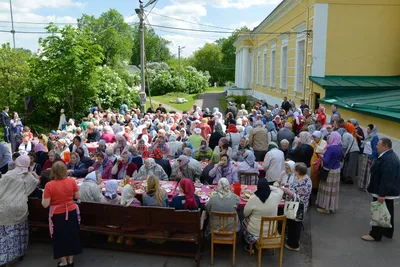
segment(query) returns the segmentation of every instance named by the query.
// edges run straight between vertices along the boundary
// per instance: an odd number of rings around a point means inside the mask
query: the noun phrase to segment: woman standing
[[[143,196],[143,206],[152,206],[167,207],[168,205],[168,195],[165,190],[160,188],[160,186],[159,179],[153,176],[149,176],[147,180],[147,191]]]
[[[324,152],[326,145],[327,147],[327,143],[326,141],[322,139],[322,133],[319,131],[315,131],[312,135],[313,140],[311,144],[312,148],[313,147],[314,151],[313,155],[311,159],[311,175],[312,185],[313,191],[317,191],[319,184],[319,168],[321,159],[318,154],[322,154]]]
[[[299,138],[295,149],[290,152],[289,151],[288,158],[292,160],[296,163],[301,162],[305,163],[308,169],[308,175],[311,176],[311,159],[314,153],[314,150],[312,146],[311,147],[312,138],[311,134],[308,132],[302,132],[299,134]]]
[[[331,133],[328,142],[328,146],[325,152],[322,157],[323,167],[329,170],[329,173],[326,181],[320,180],[316,203],[320,208],[317,208],[317,212],[329,214],[331,211],[334,212],[338,209],[339,205],[339,198],[340,176],[340,161],[342,156],[341,135],[335,131]]]
[[[360,177],[359,182],[359,187],[364,191],[366,191],[368,185],[370,180],[370,172],[373,160],[374,160],[377,154],[377,145],[379,141],[378,130],[376,126],[370,123],[367,128],[367,136],[361,145],[362,152],[358,175]]]
[[[326,109],[324,107],[320,106],[319,109],[319,113],[317,117],[317,121],[318,120],[320,121],[322,126],[325,126],[326,124]]]
[[[237,153],[240,142],[241,136],[237,129],[236,125],[232,124],[231,123],[227,129],[226,139],[228,140],[228,143],[232,149],[232,155]]]
[[[271,142],[277,142],[278,138],[277,140],[277,132],[275,126],[275,124],[271,121],[267,123],[268,135],[268,143]]]
[[[179,188],[180,194],[174,197],[173,198],[170,204],[170,208],[171,206],[177,210],[196,210],[200,208],[201,206],[199,197],[195,194],[195,189],[193,181],[190,180],[186,178],[185,178],[181,180],[179,184]]]
[[[29,156],[25,155],[22,155],[15,160],[15,169],[11,170],[4,174],[0,180],[0,265],[2,266],[19,257],[21,260],[27,250],[29,238],[28,215],[28,197],[35,189],[39,183],[39,178],[34,172],[28,172],[30,161]]]
[[[245,218],[243,221],[243,231],[244,237],[246,241],[249,245],[256,243],[259,238],[262,217],[271,216],[277,216],[278,210],[278,206],[281,200],[283,195],[283,191],[281,189],[269,186],[267,179],[263,178],[258,180],[257,190],[253,196],[249,199],[244,208],[243,214]],[[264,235],[266,235],[268,231],[268,226],[264,226]],[[245,248],[248,252],[251,249],[247,246]]]
[[[17,112],[13,112],[12,115],[10,122],[10,128],[11,126],[10,132],[11,142],[12,152],[16,152],[17,151],[19,146],[22,142],[22,137],[23,125],[20,118],[19,117]]]
[[[67,177],[67,169],[65,164],[61,162],[56,162],[51,169],[51,181],[46,184],[43,195],[42,204],[44,208],[48,208],[50,206],[49,214],[50,226],[50,232],[53,244],[53,253],[54,259],[61,259],[57,266],[73,266],[73,256],[81,253],[82,251],[80,236],[80,229],[76,203],[74,203],[74,199],[79,201],[80,197],[79,189],[74,179]]]
[[[232,149],[233,148],[229,147],[229,142],[224,136],[222,139],[221,137],[218,143],[218,146],[215,147],[213,153],[213,162],[216,163],[219,161],[222,155],[226,154],[230,157],[232,157],[233,153],[232,154]]]
[[[297,163],[294,168],[295,176],[295,180],[291,183],[289,188],[284,187],[280,188],[286,193],[289,198],[295,198],[299,200],[304,204],[304,216],[307,212],[308,206],[311,193],[312,189],[312,183],[310,178],[307,174],[307,166],[303,163]],[[287,227],[288,231],[287,236],[287,240],[285,246],[288,250],[299,251],[299,243],[301,232],[302,226],[302,222],[301,222],[295,220],[287,219]]]
[[[205,208],[210,217],[212,212],[232,212],[236,213],[236,229],[233,229],[233,219],[230,219],[228,229],[228,231],[232,231],[239,232],[240,228],[239,218],[237,214],[237,208],[240,202],[239,197],[231,192],[230,187],[229,181],[225,178],[221,178],[218,183],[218,186],[216,190],[217,194],[213,195],[210,199],[205,206]],[[209,220],[209,224],[205,235],[210,235],[212,230],[217,230],[218,225],[215,219],[214,224],[215,229],[211,229],[211,220]]]
[[[218,121],[215,125],[215,130],[211,135],[209,141],[209,147],[214,150],[218,145],[220,139],[225,136],[225,135],[223,131],[222,126]]]

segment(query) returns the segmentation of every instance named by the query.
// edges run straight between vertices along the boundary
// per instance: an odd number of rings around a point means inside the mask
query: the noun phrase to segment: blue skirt
[[[4,226],[0,226],[0,265],[6,264],[6,263],[11,261],[24,255],[26,251],[28,246],[29,236],[29,229],[28,220],[27,220],[19,224],[10,225]]]

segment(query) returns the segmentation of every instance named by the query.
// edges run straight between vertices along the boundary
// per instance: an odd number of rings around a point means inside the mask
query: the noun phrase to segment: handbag
[[[319,177],[321,181],[326,181],[328,177],[330,170],[331,169],[328,169],[322,166],[322,165],[321,163],[319,170]]]
[[[285,215],[287,219],[289,219],[297,221],[303,221],[304,219],[304,204],[300,201],[298,201],[296,195],[293,200],[294,201],[285,201],[284,211],[284,215]]]
[[[371,202],[371,220],[370,225],[372,226],[376,226],[386,228],[392,228],[391,221],[391,216],[389,211],[388,210],[385,202],[381,203],[377,202],[379,201],[373,201],[375,202]]]

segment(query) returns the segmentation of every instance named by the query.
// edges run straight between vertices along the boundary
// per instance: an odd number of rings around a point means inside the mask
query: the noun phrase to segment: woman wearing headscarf
[[[311,143],[312,148],[313,147],[314,151],[313,155],[311,159],[311,175],[312,185],[313,191],[317,191],[319,186],[319,169],[321,161],[321,159],[320,155],[324,153],[325,149],[326,149],[327,143],[322,137],[322,133],[319,131],[314,131],[312,135],[313,140]]]
[[[85,167],[85,166],[80,160],[78,153],[74,152],[72,152],[70,156],[70,162],[67,164],[68,174],[71,177],[76,177],[81,178],[79,177],[84,177],[87,175],[88,171]]]
[[[213,184],[218,184],[218,183],[221,178],[226,178],[229,182],[231,184],[238,182],[237,171],[230,159],[231,158],[227,155],[225,154],[220,157],[220,162],[214,165],[213,170],[212,168],[209,172],[209,177],[214,178],[213,180]]]
[[[135,192],[132,186],[133,185],[128,184],[123,187],[121,194],[121,200],[120,202],[121,206],[126,207],[134,206],[136,207],[141,206],[141,205],[140,201],[136,199],[135,194]]]
[[[104,195],[103,197],[101,190],[102,192],[101,184],[102,186],[102,181],[100,173],[97,171],[91,171],[85,178],[79,190],[81,197],[81,201],[84,202],[104,202]]]
[[[213,155],[213,150],[210,148],[209,148],[206,140],[202,140],[200,144],[200,146],[198,150],[194,152],[194,158],[199,161],[205,161],[205,160],[209,161],[212,159]]]
[[[329,214],[331,211],[334,212],[338,210],[339,198],[340,176],[340,163],[342,155],[342,148],[341,144],[342,138],[340,134],[336,131],[331,133],[328,141],[328,145],[326,150],[322,157],[323,167],[329,171],[328,178],[324,181],[320,180],[316,203],[320,207],[316,209],[318,212],[325,213]]]
[[[278,149],[278,145],[274,142],[270,142],[268,146],[268,151],[265,156],[263,163],[263,167],[265,171],[265,177],[270,184],[272,185],[279,177],[284,168],[285,161],[284,154],[281,150]]]
[[[307,130],[312,136],[313,134],[316,130],[316,128],[314,124],[310,124],[312,125],[307,126]]]
[[[106,148],[107,150],[106,141],[102,139],[100,141],[99,139],[98,145],[99,146],[95,149],[94,154],[95,155],[101,152],[104,153],[105,153]]]
[[[358,167],[358,162],[359,148],[355,137],[351,134],[347,132],[345,128],[340,128],[336,131],[342,135],[342,139],[343,157],[344,156],[341,176],[341,180],[347,184],[354,184],[354,180],[356,179]]]
[[[96,154],[96,160],[92,167],[91,166],[88,170],[89,172],[98,171],[101,175],[102,179],[106,179],[104,180],[110,179],[112,178],[112,174],[111,172],[113,167],[113,163],[108,157],[105,153],[100,153]]]
[[[278,131],[282,128],[283,128],[284,125],[283,125],[281,117],[278,115],[276,115],[273,121],[274,124],[277,131]]]
[[[161,150],[162,149],[156,148],[153,154],[153,157],[156,163],[162,167],[169,178],[171,175],[171,167],[170,162],[168,159],[164,159],[163,156],[163,154]]]
[[[167,145],[168,147],[168,151],[167,155],[168,159],[174,159],[175,157],[175,155],[178,149],[182,146],[182,142],[176,140],[176,136],[175,135],[171,135],[169,138]]]
[[[168,177],[163,168],[158,164],[157,164],[153,158],[148,158],[144,160],[144,165],[140,168],[138,172],[134,177],[135,180],[144,180],[151,175],[153,175],[161,180],[165,180],[164,181],[168,180]]]
[[[255,156],[253,152],[250,150],[245,150],[244,154],[243,155],[243,160],[239,162],[236,170],[238,174],[243,173],[258,173],[259,171],[258,164],[255,160]]]
[[[142,156],[142,158],[148,157],[148,146],[146,144],[145,140],[141,139],[139,139],[136,148],[138,152],[138,154]]]
[[[268,181],[262,178],[258,180],[257,187],[257,191],[250,198],[246,204],[243,213],[245,218],[243,221],[243,227],[242,227],[245,240],[250,246],[246,246],[246,251],[251,251],[252,244],[256,243],[259,238],[261,222],[262,217],[272,217],[277,216],[278,210],[278,206],[281,200],[283,195],[283,191],[281,189],[269,186]],[[264,231],[263,235],[267,235],[268,229],[268,225],[264,225]]]
[[[268,135],[268,143],[271,142],[277,142],[277,132],[275,126],[275,124],[271,121],[267,123]]]
[[[319,109],[319,113],[317,117],[318,118],[316,119],[321,121],[321,125],[324,126],[326,125],[326,109],[324,107],[320,106]]]
[[[132,178],[134,174],[138,169],[137,165],[135,163],[131,162],[131,155],[128,151],[124,151],[120,157],[117,161],[117,162],[113,167],[111,171],[111,173],[115,179],[119,180],[123,180],[127,178],[130,179]]]
[[[245,152],[248,150],[249,150],[253,153],[254,153],[253,149],[248,143],[248,141],[246,137],[242,137],[239,144],[237,153],[232,156],[232,160],[237,161],[243,161]]]
[[[131,162],[135,163],[138,168],[139,169],[143,164],[143,159],[139,154],[135,146],[130,146],[128,150],[131,154]]]
[[[239,218],[237,214],[237,208],[240,202],[240,198],[235,194],[231,192],[229,181],[225,178],[221,178],[218,183],[217,189],[216,190],[217,194],[213,195],[207,203],[206,202],[205,208],[210,217],[209,224],[207,228],[206,235],[211,234],[211,231],[218,230],[219,225],[217,221],[218,219],[214,217],[214,229],[211,229],[211,216],[212,212],[223,212],[236,213],[236,229],[233,229],[234,225],[234,222],[232,218],[229,219],[228,224],[228,231],[233,232],[240,232],[240,227]]]
[[[9,262],[17,258],[22,258],[27,250],[29,238],[28,215],[28,196],[33,192],[40,182],[36,173],[28,172],[28,168],[30,164],[30,158],[26,155],[20,155],[15,161],[15,169],[11,170],[4,174],[0,180],[0,265],[5,266]]]
[[[201,129],[197,128],[196,128],[192,131],[194,132],[188,139],[193,148],[193,149],[197,150],[199,147],[202,140],[204,140],[204,138],[200,135],[201,133]]]
[[[116,180],[112,180],[114,179],[106,181],[104,197],[104,202],[108,204],[115,205],[119,205],[120,203],[121,197],[117,194],[119,182]]]
[[[376,126],[370,123],[367,128],[367,136],[364,140],[361,145],[362,152],[361,159],[359,165],[359,170],[358,174],[359,178],[359,186],[362,190],[366,191],[368,185],[370,180],[370,172],[373,161],[375,159],[378,152],[377,149],[377,145],[379,141],[378,130]]]
[[[116,136],[116,142],[113,147],[114,153],[117,156],[121,156],[124,151],[128,151],[129,145],[128,147],[126,139],[122,136],[123,135],[118,134]]]
[[[41,170],[42,169],[45,163],[48,159],[48,154],[43,144],[39,143],[37,145],[36,143],[34,150],[36,157],[36,163],[37,163],[41,166]]]
[[[167,207],[168,205],[168,195],[166,191],[160,187],[159,179],[157,177],[151,176],[147,178],[147,191],[143,196],[143,206],[150,206]]]
[[[215,147],[213,153],[213,161],[214,163],[218,163],[222,155],[226,154],[231,158],[233,154],[232,149],[233,148],[229,147],[229,142],[225,137],[221,137],[218,143],[218,146]]]
[[[179,156],[183,155],[183,152],[185,148],[188,148],[193,149],[192,144],[191,146],[190,142],[186,141],[188,142],[183,142],[180,148],[179,147],[175,155],[175,158],[178,158]]]
[[[227,133],[225,138],[227,139],[232,149],[232,154],[236,154],[238,150],[238,147],[240,143],[241,136],[237,129],[236,125],[232,124],[230,124],[227,130]]]
[[[295,176],[294,172],[294,168],[296,163],[293,161],[289,161],[285,162],[285,170],[283,171],[282,172],[278,180],[274,182],[273,186],[278,188],[283,186],[288,187],[294,180],[294,176]]]
[[[174,208],[177,210],[196,210],[200,208],[201,206],[199,197],[195,193],[195,189],[193,181],[187,178],[183,178],[179,183],[179,188],[180,194],[174,197],[173,198],[170,204],[170,207]]]
[[[58,161],[60,161],[64,163],[65,165],[65,162],[61,159],[59,154],[56,151],[52,150],[48,153],[48,155],[49,159],[47,160],[46,161],[43,166],[41,172],[42,175],[44,171],[49,170],[51,169],[53,164]]]
[[[214,131],[211,135],[209,141],[209,147],[214,150],[217,145],[218,147],[218,144],[219,140],[223,137],[225,137],[225,135],[223,131],[222,126],[218,121],[215,125],[215,127]]]
[[[176,139],[176,141],[183,142],[189,141],[188,140],[187,132],[185,128],[181,128],[179,131],[179,135]]]
[[[188,178],[193,181],[195,181],[200,178],[201,173],[201,169],[197,168],[194,164],[191,163],[190,158],[182,154],[172,166],[171,179],[172,180],[176,180],[178,181],[184,178]]]
[[[219,108],[215,107],[213,109],[213,116],[218,118],[217,119],[217,120],[221,120],[223,117],[222,113],[219,111]]]
[[[289,187],[290,188],[284,187],[282,189],[286,194],[289,199],[296,199],[300,201],[304,204],[304,216],[307,212],[311,194],[312,188],[312,183],[310,178],[307,174],[307,166],[303,163],[297,163],[294,168],[295,177]],[[301,230],[303,226],[302,222],[300,222],[295,220],[287,219],[287,240],[285,246],[288,249],[294,251],[299,251],[300,249],[299,242],[301,234]]]
[[[296,163],[301,162],[305,163],[308,169],[308,174],[310,177],[311,173],[311,159],[314,153],[314,149],[311,145],[312,139],[312,137],[310,133],[304,131],[299,134],[299,137],[296,144],[296,148],[289,152],[288,158],[292,160]]]

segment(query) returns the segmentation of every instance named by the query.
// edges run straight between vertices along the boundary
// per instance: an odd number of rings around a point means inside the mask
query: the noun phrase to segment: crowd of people
[[[44,208],[50,207],[50,232],[53,240],[54,258],[60,260],[57,266],[73,266],[73,257],[82,251],[79,235],[78,209],[74,201],[93,202],[126,206],[149,206],[172,207],[176,209],[204,209],[208,212],[236,212],[241,198],[231,191],[231,185],[239,182],[239,173],[264,173],[255,182],[257,189],[244,207],[244,221],[234,231],[241,231],[248,245],[253,244],[259,240],[261,217],[278,215],[278,206],[282,199],[296,199],[302,202],[306,213],[310,203],[318,206],[317,211],[328,215],[339,210],[339,188],[341,183],[352,184],[357,181],[361,190],[368,191],[380,202],[386,201],[393,220],[393,199],[398,197],[400,189],[400,165],[389,138],[379,139],[377,127],[372,124],[366,126],[366,133],[354,118],[346,120],[341,117],[337,106],[333,104],[329,122],[325,107],[321,106],[312,112],[302,99],[299,107],[285,97],[280,108],[277,104],[272,108],[264,101],[257,101],[248,111],[244,104],[237,108],[235,103],[230,103],[224,115],[218,108],[209,109],[196,106],[190,111],[181,113],[166,111],[162,104],[154,111],[150,109],[143,115],[135,105],[129,109],[124,103],[119,110],[104,110],[100,107],[92,107],[87,116],[80,121],[71,118],[67,120],[62,109],[58,129],[35,137],[14,111],[10,117],[6,106],[1,115],[6,142],[11,142],[11,152],[5,143],[0,143],[0,170],[3,175],[0,179],[0,265],[24,255],[28,245],[27,196],[41,197]],[[287,239],[285,247],[290,250],[298,251],[303,222],[289,219],[287,225]],[[216,194],[202,207],[193,183],[216,185]],[[160,186],[160,181],[179,181],[179,193],[169,201],[167,194]],[[380,240],[382,236],[393,237],[393,230],[374,227],[369,236],[364,236],[363,240]],[[139,201],[130,182],[147,179],[147,191]],[[133,245],[135,240],[110,236],[108,241]],[[387,179],[387,170],[382,172],[384,158],[390,158],[390,167],[394,170]],[[118,195],[118,186],[121,179],[128,182]],[[85,178],[80,187],[73,178]],[[99,187],[105,180],[105,193]],[[313,193],[316,194],[315,202],[310,200]],[[321,170],[328,173],[322,178]],[[207,162],[203,169],[200,162]]]

